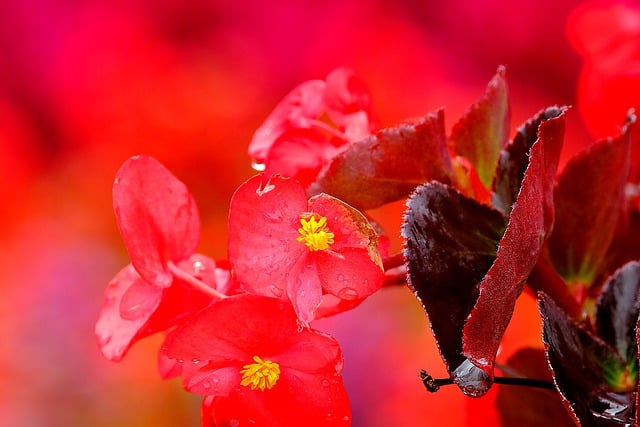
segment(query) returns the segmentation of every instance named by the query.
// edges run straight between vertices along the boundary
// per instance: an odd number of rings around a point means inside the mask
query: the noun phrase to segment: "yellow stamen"
[[[313,215],[307,220],[301,217],[300,222],[302,227],[297,230],[300,234],[296,241],[303,243],[308,247],[310,251],[315,251],[324,250],[334,243],[334,239],[335,235],[327,228],[327,218],[323,216],[316,222],[316,215]]]
[[[258,356],[254,356],[253,359],[256,363],[244,365],[241,371],[242,377],[240,385],[249,387],[253,390],[259,389],[262,391],[273,388],[278,380],[280,373],[280,369],[279,364],[268,360],[263,360]]]

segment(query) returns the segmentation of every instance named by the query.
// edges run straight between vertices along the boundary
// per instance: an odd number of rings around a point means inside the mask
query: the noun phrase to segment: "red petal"
[[[287,294],[300,321],[305,325],[312,321],[315,317],[315,312],[322,300],[322,287],[317,267],[313,261],[312,257],[309,256],[302,258],[302,262],[298,262],[295,267],[290,269],[290,274],[287,284]],[[309,262],[304,262],[307,257],[310,258]]]
[[[309,252],[305,246],[296,240],[299,235],[297,230],[300,226],[300,214],[307,211],[307,198],[302,186],[295,181],[277,176],[268,179],[263,175],[257,175],[240,186],[236,191],[231,201],[229,216],[229,227],[228,256],[236,280],[248,291],[256,294],[282,298],[287,298],[286,286],[290,272],[291,266],[295,265],[302,256]]]
[[[344,68],[338,68],[330,73],[326,79],[326,87],[324,98],[329,118],[343,130],[351,142],[362,139],[370,134],[374,127],[372,123],[373,119],[372,97],[365,83],[351,70]]]
[[[249,154],[251,158],[260,163],[264,162],[273,143],[285,131],[296,128],[309,128],[308,120],[317,118],[325,108],[323,94],[325,87],[325,82],[320,80],[311,80],[301,84],[290,92],[276,107],[261,126],[255,132],[249,147]]]
[[[280,364],[281,367],[294,369],[298,371],[310,373],[324,372],[335,376],[341,372],[343,365],[343,359],[340,347],[337,341],[332,337],[326,334],[313,330],[307,329],[303,329],[300,333],[292,336],[289,342],[286,346],[286,351],[280,354],[273,356],[273,360]]]
[[[277,174],[298,179],[305,187],[313,182],[321,169],[336,152],[336,148],[331,142],[325,133],[315,129],[293,129],[284,132],[273,144],[265,161],[266,166],[265,175]]]
[[[280,300],[247,294],[241,294],[224,299],[197,313],[174,331],[169,334],[165,342],[164,349],[169,357],[190,361],[195,359],[204,362],[225,363],[232,364],[249,361],[256,355],[265,358],[274,354],[285,352],[291,336],[297,332],[296,316],[290,305]]]
[[[173,277],[167,266],[168,261],[178,262],[187,258],[194,253],[199,241],[200,223],[198,212],[194,199],[184,184],[176,178],[161,164],[155,159],[145,156],[135,156],[126,161],[117,173],[113,188],[113,200],[117,223],[133,264],[141,276],[150,283],[160,287],[170,287]]]
[[[128,265],[116,275],[114,279],[110,282],[105,292],[104,304],[95,328],[95,334],[102,352],[107,359],[114,361],[120,361],[139,333],[148,321],[153,312],[148,310],[153,306],[157,307],[161,301],[163,289],[146,285],[152,289],[146,296],[150,299],[146,304],[147,310],[140,312],[136,318],[131,320],[123,319],[120,314],[121,301],[128,289],[143,282],[132,265]]]
[[[210,408],[211,412],[211,418],[219,425],[257,425],[287,427],[298,427],[351,426],[351,413],[348,399],[340,376],[308,374],[290,370],[283,370],[279,380],[274,388],[263,392],[251,390],[246,387],[241,387],[239,391],[231,394],[228,398],[216,398]]]

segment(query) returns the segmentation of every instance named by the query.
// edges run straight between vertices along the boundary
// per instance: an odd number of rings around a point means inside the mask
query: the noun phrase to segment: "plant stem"
[[[176,278],[182,280],[215,299],[221,300],[222,299],[227,298],[227,296],[206,284],[206,283],[198,279],[192,275],[183,270],[172,262],[170,260],[167,264],[170,270]]]
[[[508,377],[503,377],[495,376],[493,382],[497,384],[521,386],[551,390],[555,390],[555,387],[553,383],[549,381],[528,378]],[[419,375],[426,389],[430,392],[437,392],[441,386],[444,386],[454,384],[454,381],[450,378],[435,379],[424,370],[421,370]]]

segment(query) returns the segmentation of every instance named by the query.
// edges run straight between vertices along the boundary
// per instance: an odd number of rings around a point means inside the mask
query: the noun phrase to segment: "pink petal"
[[[109,284],[105,292],[104,304],[95,328],[95,334],[104,357],[112,361],[120,361],[149,319],[154,311],[149,309],[153,306],[157,307],[161,301],[163,290],[159,288],[147,286],[155,291],[147,294],[148,299],[147,310],[140,312],[138,317],[131,320],[123,319],[120,314],[122,298],[130,287],[140,284],[142,280],[131,264],[121,270]]]
[[[322,286],[318,276],[318,271],[310,254],[301,259],[291,271],[287,285],[287,294],[291,302],[299,320],[305,325],[315,319],[315,312],[321,302],[322,296]],[[309,262],[304,261],[309,258]]]
[[[277,174],[298,179],[305,187],[313,182],[321,169],[336,152],[336,149],[325,133],[315,129],[292,129],[284,132],[273,144],[265,161],[266,166],[265,175]]]
[[[255,132],[249,146],[249,154],[251,158],[260,163],[264,161],[273,143],[285,131],[296,128],[309,128],[308,120],[318,118],[324,109],[323,93],[325,88],[325,82],[320,80],[311,80],[301,84],[290,92],[276,107],[261,126]]]
[[[167,266],[169,261],[178,262],[187,258],[194,253],[199,241],[200,223],[198,212],[194,199],[184,184],[173,176],[166,168],[155,159],[145,156],[135,156],[126,161],[117,173],[113,188],[113,200],[117,223],[134,266],[141,276],[150,283],[160,287],[169,287],[174,279]]]
[[[229,227],[228,256],[236,280],[246,291],[257,294],[287,299],[286,286],[291,268],[308,250],[304,245],[296,241],[300,224],[300,214],[307,211],[307,198],[302,186],[295,181],[277,176],[268,179],[263,175],[257,175],[240,186],[236,191],[231,201],[229,216]]]

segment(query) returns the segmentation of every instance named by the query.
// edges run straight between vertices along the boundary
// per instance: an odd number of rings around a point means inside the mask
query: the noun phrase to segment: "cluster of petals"
[[[348,205],[326,194],[321,194],[308,199],[303,186],[295,180],[278,176],[256,175],[240,186],[232,198],[229,216],[229,232],[228,255],[234,278],[246,292],[291,301],[300,321],[306,325],[320,314],[328,314],[352,307],[379,289],[385,279],[375,232],[362,214]]]
[[[351,422],[350,407],[340,374],[343,362],[339,345],[332,337],[311,329],[298,327],[295,313],[287,302],[272,298],[248,294],[240,294],[222,300],[201,311],[180,326],[167,337],[163,350],[166,356],[183,362],[182,375],[186,390],[206,396],[202,405],[202,426],[254,425],[290,427],[297,426],[348,426]]]
[[[119,361],[135,341],[156,332],[169,330],[187,316],[211,303],[212,295],[220,295],[231,292],[232,283],[228,271],[218,267],[211,258],[195,253],[199,242],[200,226],[199,214],[192,196],[186,187],[155,159],[145,156],[137,156],[128,160],[117,173],[113,189],[114,208],[118,225],[132,262],[121,270],[109,284],[105,292],[104,303],[95,330],[102,353],[108,360]]]
[[[296,178],[305,185],[309,185],[326,164],[349,143],[360,140],[372,134],[376,127],[371,96],[366,86],[351,70],[343,68],[333,70],[324,80],[312,80],[302,83],[285,96],[254,134],[249,147],[249,153],[255,164],[265,168],[265,173],[270,174],[274,173]]]

